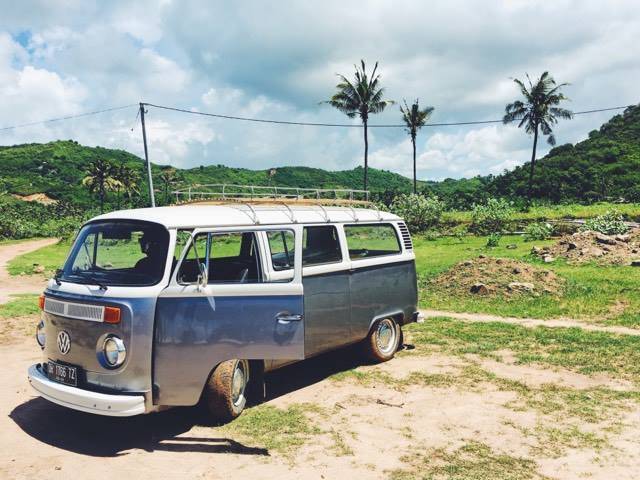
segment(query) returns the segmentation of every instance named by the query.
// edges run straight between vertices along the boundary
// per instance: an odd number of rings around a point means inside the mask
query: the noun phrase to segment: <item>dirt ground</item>
[[[306,415],[318,429],[308,435],[302,444],[288,452],[270,451],[251,438],[225,429],[202,424],[196,409],[181,408],[135,418],[113,419],[64,409],[34,395],[25,378],[27,366],[39,360],[39,350],[32,338],[0,347],[0,385],[0,478],[65,478],[80,474],[86,479],[113,477],[113,472],[132,478],[327,478],[418,478],[425,458],[438,458],[438,452],[455,452],[462,447],[482,445],[482,458],[514,458],[529,462],[522,476],[502,476],[493,478],[634,478],[640,469],[640,408],[636,402],[596,423],[543,411],[521,402],[518,391],[467,373],[468,368],[491,373],[502,379],[523,382],[533,388],[552,385],[575,389],[607,388],[624,391],[634,386],[605,376],[592,377],[570,372],[514,364],[506,351],[501,360],[455,357],[438,354],[425,355],[408,349],[390,362],[376,366],[359,366],[353,374],[352,368],[358,365],[357,357],[347,351],[330,354],[283,369],[268,379],[268,398],[265,405],[283,409],[297,405],[313,405]],[[581,432],[566,438],[557,432],[574,429]],[[405,381],[410,374],[424,374],[426,379]],[[448,461],[458,461],[454,455]]]
[[[623,394],[637,390],[637,385],[601,374],[588,376],[567,370],[517,364],[511,351],[502,351],[494,358],[482,358],[471,355],[451,356],[436,349],[406,348],[393,360],[381,365],[363,365],[353,348],[328,354],[280,370],[267,377],[267,400],[248,409],[240,419],[224,427],[208,426],[197,408],[180,408],[132,418],[108,418],[69,410],[37,397],[26,380],[26,367],[42,359],[34,338],[12,335],[0,347],[0,478],[98,479],[120,477],[140,479],[188,478],[369,479],[449,478],[464,479],[513,479],[636,478],[640,468],[640,402],[627,399]],[[286,422],[292,412],[302,412],[293,424]],[[34,325],[37,318],[21,318],[19,321]],[[411,329],[407,329],[406,344],[412,344]],[[626,400],[613,399],[618,391]]]
[[[540,248],[533,246],[532,253],[543,259],[552,259],[558,257],[563,257],[570,263],[577,264],[591,262],[595,262],[602,265],[629,265],[633,262],[640,261],[640,229],[635,229],[624,235],[606,235],[591,231],[577,232],[571,235],[565,235],[552,246]]]
[[[470,259],[460,262],[430,281],[429,284],[444,293],[457,296],[486,295],[494,295],[504,297],[519,295],[539,296],[543,294],[559,296],[563,288],[564,281],[550,270],[534,266],[524,262],[511,259],[487,257],[482,255],[474,259]]]
[[[11,277],[6,270],[6,266],[9,261],[15,257],[38,249],[56,243],[58,239],[38,239],[23,242],[0,245],[0,304],[9,301],[12,295],[31,293],[40,293],[44,290],[46,283],[41,276],[29,276]]]

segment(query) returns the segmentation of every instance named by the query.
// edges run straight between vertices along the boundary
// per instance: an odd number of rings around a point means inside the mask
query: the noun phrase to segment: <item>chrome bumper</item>
[[[31,385],[42,397],[56,404],[80,411],[107,416],[132,416],[145,413],[145,399],[142,394],[132,395],[114,395],[94,392],[75,387],[65,385],[49,380],[42,370],[41,365],[37,364],[28,368],[28,378]]]

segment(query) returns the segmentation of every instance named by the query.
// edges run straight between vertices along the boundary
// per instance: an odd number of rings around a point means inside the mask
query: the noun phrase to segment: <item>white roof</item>
[[[201,228],[221,226],[269,225],[299,223],[305,224],[312,223],[345,223],[391,221],[402,220],[397,215],[373,209],[338,207],[324,207],[317,205],[308,205],[302,206],[234,204],[230,205],[190,205],[135,209],[115,211],[95,217],[91,221],[112,219],[149,221],[161,224],[168,228]]]

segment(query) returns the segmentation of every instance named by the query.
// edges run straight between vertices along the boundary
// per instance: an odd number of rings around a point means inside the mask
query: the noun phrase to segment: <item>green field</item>
[[[507,316],[541,318],[565,317],[588,320],[604,324],[640,327],[640,297],[637,292],[640,281],[640,269],[626,266],[570,265],[560,259],[546,265],[529,253],[533,245],[542,246],[553,243],[553,241],[525,242],[522,236],[503,236],[500,247],[489,249],[485,248],[486,238],[469,236],[460,241],[450,238],[442,238],[431,242],[419,237],[414,239],[418,272],[421,286],[420,305],[424,308],[462,312],[486,313]],[[467,295],[456,297],[426,287],[428,280],[463,260],[474,258],[481,254],[494,257],[513,258],[552,270],[567,281],[565,296],[558,298],[547,295],[536,297],[523,296],[510,298]],[[517,245],[515,249],[506,249],[509,244]]]
[[[523,222],[570,219],[584,219],[593,218],[604,214],[610,211],[617,211],[629,221],[640,221],[640,203],[634,203],[618,204],[607,202],[601,202],[589,205],[573,204],[545,205],[537,205],[533,206],[526,211],[518,211],[514,212],[513,217],[514,222]],[[471,223],[472,215],[472,211],[449,211],[444,214],[443,219],[445,223],[454,224],[467,224]]]
[[[416,235],[414,243],[420,286],[420,306],[424,308],[460,312],[474,312],[519,317],[546,318],[568,317],[610,325],[621,325],[640,328],[640,269],[626,266],[570,265],[560,259],[546,265],[529,253],[533,245],[542,246],[552,244],[552,240],[540,242],[525,242],[522,236],[503,236],[499,247],[487,249],[485,237],[466,236],[460,240],[449,237],[445,237],[432,241]],[[512,258],[552,270],[566,281],[566,292],[559,298],[547,295],[537,297],[523,296],[509,298],[466,295],[456,297],[429,287],[429,280],[461,261],[474,258],[481,254],[494,257]],[[33,274],[34,264],[43,265],[48,273],[61,266],[69,250],[69,243],[60,243],[18,257],[9,263],[8,269],[11,274]]]

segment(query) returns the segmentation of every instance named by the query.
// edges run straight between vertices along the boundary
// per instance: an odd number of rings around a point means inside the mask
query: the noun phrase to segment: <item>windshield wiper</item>
[[[60,278],[63,273],[63,269],[56,269],[55,273],[53,278],[56,284],[59,286],[62,284]]]
[[[85,278],[90,281],[99,286],[100,290],[102,290],[106,291],[108,288],[106,284],[105,284],[93,275],[89,273],[82,273],[77,275],[81,277],[81,278]]]

